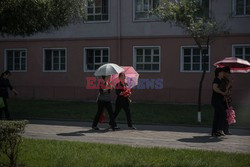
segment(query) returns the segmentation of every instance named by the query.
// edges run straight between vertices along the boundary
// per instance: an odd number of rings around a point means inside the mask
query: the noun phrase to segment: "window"
[[[244,59],[250,62],[250,44],[248,45],[233,45],[233,57],[235,57],[239,58]]]
[[[135,21],[150,20],[157,20],[158,18],[159,17],[151,12],[159,6],[159,0],[134,0],[134,19]]]
[[[134,47],[134,66],[137,71],[144,72],[160,72],[160,47]]]
[[[203,9],[202,13],[201,14],[206,17],[209,17],[210,13],[210,0],[200,0],[201,5]]]
[[[87,21],[92,22],[104,21],[108,21],[109,19],[109,0],[88,0],[87,3]]]
[[[27,69],[27,49],[6,49],[5,52],[5,69],[10,71],[19,72],[25,72]]]
[[[240,15],[238,16],[245,15],[250,15],[250,0],[234,0],[233,7],[234,5],[234,15]]]
[[[109,48],[86,48],[84,49],[85,65],[85,71],[93,71],[97,70],[100,66],[104,64],[109,63]]]
[[[210,71],[210,58],[209,51],[204,49],[205,55],[203,58],[205,62],[205,66],[203,65],[202,60],[202,56],[201,52],[198,47],[182,47],[181,56],[181,72],[199,72],[203,71],[204,67],[205,67],[207,71]]]
[[[66,49],[57,48],[49,49],[45,48],[47,49],[44,49],[44,71],[49,72],[66,72]]]

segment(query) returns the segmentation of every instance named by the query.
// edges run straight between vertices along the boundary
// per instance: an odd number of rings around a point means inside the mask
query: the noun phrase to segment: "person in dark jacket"
[[[13,92],[14,92],[15,96],[16,95],[19,93],[14,89],[13,89],[12,85],[10,83],[9,79],[8,79],[11,75],[10,71],[6,71],[2,73],[0,79],[0,96],[3,100],[4,104],[4,108],[1,108],[0,111],[0,119],[3,119],[2,115],[4,111],[6,119],[11,120],[11,118],[8,108],[7,100],[9,97],[8,89],[9,89]]]
[[[93,121],[92,128],[92,129],[96,130],[100,130],[99,129],[97,126],[100,117],[105,107],[107,110],[109,115],[110,123],[112,130],[115,130],[114,123],[113,110],[111,102],[111,94],[112,86],[109,81],[111,76],[102,76],[103,81],[99,86],[99,94],[97,100],[98,108],[97,112]]]
[[[222,68],[216,68],[215,73],[215,78],[213,82],[212,89],[213,89],[212,100],[211,102],[214,109],[214,117],[212,131],[212,136],[224,136],[223,127],[225,123],[226,111],[226,109],[224,101],[224,97],[226,93],[220,89],[221,83],[222,85],[222,80],[224,76],[224,73]]]
[[[128,89],[127,84],[125,81],[126,77],[124,73],[120,73],[119,76],[120,81],[116,86],[116,92],[117,96],[115,106],[114,120],[117,117],[121,109],[123,109],[125,112],[127,120],[127,122],[129,129],[135,130],[136,129],[132,124],[131,116],[130,105],[130,100],[129,98],[131,94],[130,89]],[[115,123],[115,127],[119,129],[116,124],[116,121]]]

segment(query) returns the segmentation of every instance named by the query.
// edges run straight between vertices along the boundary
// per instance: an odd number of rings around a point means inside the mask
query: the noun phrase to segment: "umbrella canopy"
[[[116,64],[112,63],[108,63],[106,64],[105,64],[98,68],[94,74],[96,76],[106,76],[120,73],[124,71],[125,70]]]
[[[226,58],[222,60],[215,63],[214,62],[214,66],[221,68],[227,66],[231,68],[231,72],[234,73],[246,73],[250,72],[250,63],[247,61],[239,58],[233,57],[226,57]]]
[[[126,77],[126,81],[128,85],[128,88],[131,88],[137,85],[138,85],[138,81],[139,75],[135,70],[133,67],[129,66],[122,66],[123,70],[124,70],[123,73],[124,73]],[[116,75],[112,75],[111,82],[114,86],[119,82],[120,82],[119,78],[119,74],[114,74]]]

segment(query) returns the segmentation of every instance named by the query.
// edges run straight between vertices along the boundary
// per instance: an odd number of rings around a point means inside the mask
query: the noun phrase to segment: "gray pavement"
[[[211,137],[210,134],[211,128],[197,127],[171,126],[151,125],[135,125],[138,130],[129,130],[125,124],[117,124],[122,129],[115,131],[107,130],[108,124],[102,124],[98,127],[102,128],[98,131],[91,130],[91,123],[83,122],[50,121],[33,120],[27,127],[24,137],[38,139],[51,139],[60,140],[77,141],[97,143],[116,144],[120,144],[133,146],[146,147],[182,148],[191,149],[210,150],[228,152],[250,153],[250,129],[230,129],[233,135],[220,137]]]

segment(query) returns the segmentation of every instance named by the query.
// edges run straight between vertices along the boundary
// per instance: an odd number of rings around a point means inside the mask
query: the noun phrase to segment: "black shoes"
[[[93,130],[101,130],[97,127],[92,127]]]
[[[136,127],[132,126],[128,127],[130,130],[136,130]]]
[[[232,133],[228,131],[228,132],[225,133],[225,135],[232,135]]]

